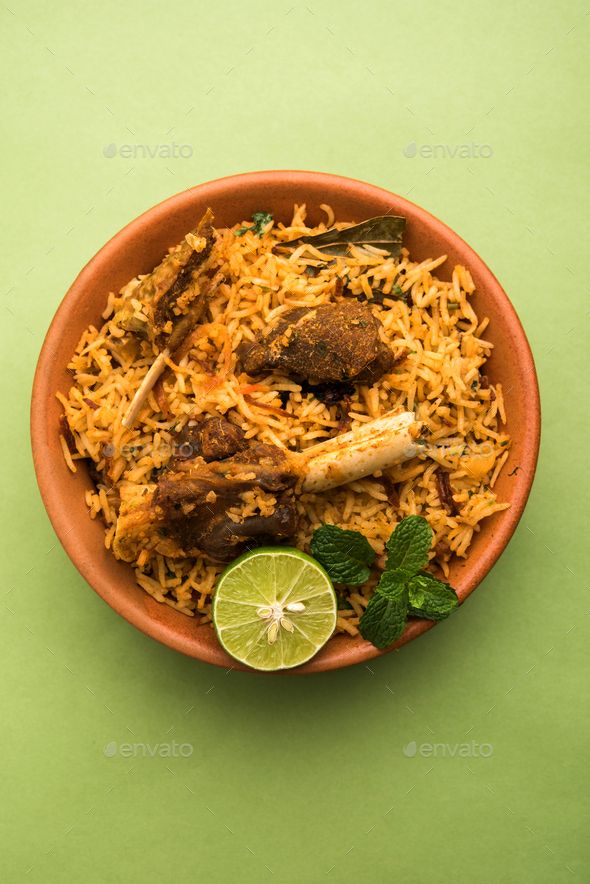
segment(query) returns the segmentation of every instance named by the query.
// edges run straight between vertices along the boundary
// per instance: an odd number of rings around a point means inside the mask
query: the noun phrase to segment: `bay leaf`
[[[279,243],[274,247],[274,251],[288,251],[294,249],[303,244],[309,244],[324,254],[338,256],[344,256],[349,253],[352,245],[360,247],[371,246],[382,250],[392,257],[398,257],[401,251],[402,238],[406,222],[404,216],[384,215],[372,218],[341,230],[334,228],[319,234],[303,235],[287,242]]]

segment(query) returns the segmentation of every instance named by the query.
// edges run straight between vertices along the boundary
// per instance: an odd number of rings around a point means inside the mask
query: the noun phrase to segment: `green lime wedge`
[[[212,616],[220,643],[231,656],[252,668],[269,671],[291,668],[304,663],[314,656],[329,639],[335,629],[337,610],[336,597],[328,575],[314,559],[296,549],[281,547],[263,547],[242,555],[226,568],[219,578],[212,605]]]

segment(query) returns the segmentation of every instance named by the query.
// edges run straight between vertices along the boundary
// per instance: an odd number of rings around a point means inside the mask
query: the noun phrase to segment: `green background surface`
[[[106,0],[99,4],[9,0],[0,10],[2,26],[4,239],[1,259],[2,509],[0,878],[4,882],[133,882],[158,881],[257,882],[587,882],[588,869],[588,646],[590,635],[587,508],[588,234],[587,2],[317,2],[166,3]],[[543,402],[543,439],[539,470],[528,507],[508,551],[460,613],[415,643],[368,666],[307,678],[266,678],[219,670],[177,655],[129,627],[88,588],[57,543],[36,489],[28,443],[29,393],[36,357],[54,310],[79,269],[115,231],[148,207],[177,191],[214,177],[261,168],[311,168],[365,179],[408,197],[448,222],[482,255],[504,284],[521,317],[537,359]],[[149,158],[132,146],[174,144],[191,157]],[[145,755],[172,741],[194,747],[189,758]],[[470,756],[452,755],[465,742]]]

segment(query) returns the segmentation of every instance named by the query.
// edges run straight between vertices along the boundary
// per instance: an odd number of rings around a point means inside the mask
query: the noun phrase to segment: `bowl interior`
[[[54,392],[68,390],[72,379],[65,369],[83,330],[91,323],[98,324],[109,292],[118,290],[135,275],[152,270],[172,244],[178,242],[210,205],[214,211],[216,226],[234,225],[260,210],[272,211],[276,220],[290,221],[294,203],[306,203],[312,224],[326,218],[318,206],[328,202],[338,218],[358,221],[382,213],[404,214],[408,220],[405,240],[414,261],[446,254],[449,260],[436,272],[448,279],[456,262],[467,266],[477,285],[473,303],[478,316],[491,318],[485,335],[495,346],[486,371],[492,380],[503,384],[510,435],[513,441],[509,458],[495,486],[500,500],[511,501],[511,508],[486,520],[480,533],[475,536],[468,559],[453,562],[450,578],[462,601],[478,585],[506,546],[522,513],[532,482],[537,459],[540,421],[537,383],[533,360],[526,337],[511,304],[495,277],[471,248],[448,227],[417,206],[378,187],[336,176],[305,172],[265,172],[242,175],[207,183],[172,197],[139,217],[110,240],[80,273],[61,304],[49,330],[39,359],[33,390],[31,418],[34,462],[44,503],[61,542],[81,574],[111,607],[148,635],[187,655],[229,668],[242,668],[222,651],[210,626],[198,627],[192,619],[152,599],[135,584],[132,567],[118,561],[104,548],[102,524],[89,518],[83,496],[92,483],[82,464],[73,476],[64,464],[58,439],[58,423],[61,409]],[[313,660],[295,672],[310,672],[336,668],[376,657],[382,652],[358,638],[337,635]],[[425,621],[412,621],[398,645],[416,637],[433,625]]]

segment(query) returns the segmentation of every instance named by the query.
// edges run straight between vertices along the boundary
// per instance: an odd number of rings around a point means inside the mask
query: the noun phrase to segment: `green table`
[[[1,297],[3,430],[1,638],[2,882],[358,882],[588,882],[587,792],[589,591],[587,568],[587,390],[589,317],[586,257],[590,208],[587,185],[588,119],[584,91],[590,20],[586,3],[497,3],[273,2],[74,4],[11,0],[2,9],[4,230]],[[310,678],[265,678],[214,669],[182,657],[146,638],[114,614],[84,583],[58,545],[37,493],[28,446],[28,398],[36,356],[55,308],[76,273],[107,238],[140,212],[174,192],[210,178],[261,168],[312,168],[362,178],[409,197],[451,225],[481,254],[500,278],[522,318],[536,356],[544,407],[544,435],[538,475],[526,513],[505,555],[460,613],[412,645],[367,666]]]

